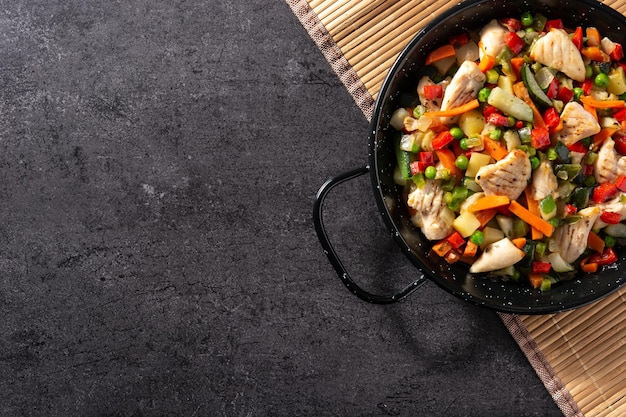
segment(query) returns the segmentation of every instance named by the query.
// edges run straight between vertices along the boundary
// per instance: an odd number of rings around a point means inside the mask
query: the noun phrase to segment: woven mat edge
[[[306,0],[285,0],[289,7],[320,50],[333,70],[347,89],[368,121],[371,121],[374,105],[374,100],[357,74],[344,56],[340,48],[334,41]],[[553,369],[522,321],[517,315],[498,313],[499,317],[522,351],[555,402],[566,417],[584,417],[582,412],[572,396]]]

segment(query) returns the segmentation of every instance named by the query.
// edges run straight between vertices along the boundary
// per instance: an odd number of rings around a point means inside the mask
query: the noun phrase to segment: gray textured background
[[[384,307],[368,305],[351,296],[340,283],[321,250],[310,219],[316,190],[330,175],[365,164],[368,123],[284,1],[241,1],[157,0],[101,1],[35,0],[0,2],[0,384],[2,416],[555,416],[562,415],[495,313],[461,302],[429,282],[402,304]],[[393,245],[378,216],[367,177],[342,186],[329,197],[326,208],[329,231],[351,271],[365,281],[400,283],[417,274]]]

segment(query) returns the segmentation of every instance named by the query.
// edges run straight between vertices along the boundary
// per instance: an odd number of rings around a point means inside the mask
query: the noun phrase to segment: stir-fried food
[[[458,34],[428,55],[424,69],[417,79],[414,101],[397,109],[389,122],[398,131],[396,182],[405,189],[406,203],[413,222],[433,244],[433,252],[451,262],[467,262],[470,273],[484,273],[507,280],[526,282],[545,291],[558,282],[579,273],[594,273],[617,262],[616,248],[626,237],[626,67],[621,43],[603,35],[594,27],[568,26],[560,19],[548,19],[540,14],[525,13],[518,18],[495,19],[476,31]]]

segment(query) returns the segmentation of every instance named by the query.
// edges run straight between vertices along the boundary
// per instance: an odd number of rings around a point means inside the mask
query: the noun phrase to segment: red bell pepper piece
[[[459,232],[455,231],[446,238],[446,239],[451,245],[454,249],[458,249],[466,243],[464,238],[463,238]]]
[[[487,119],[490,115],[494,113],[501,114],[497,108],[491,105],[486,105],[483,110],[483,116]]]
[[[434,99],[443,97],[443,87],[440,85],[425,85],[424,88],[424,94],[427,99]]]
[[[583,32],[582,27],[578,26],[575,30],[572,36],[572,41],[579,51],[580,50],[581,50],[583,46]]]
[[[603,183],[594,188],[591,199],[596,203],[602,203],[608,201],[619,193],[619,190],[615,184],[609,183]]]
[[[616,132],[613,136],[613,139],[615,143],[615,150],[622,155],[626,155],[626,134],[624,134],[620,132]]]
[[[505,18],[501,20],[501,23],[506,26],[510,31],[515,32],[520,31],[522,28],[522,24],[520,20],[519,19],[509,18]]]
[[[548,262],[544,262],[536,261],[531,263],[532,271],[532,272],[541,274],[550,272],[551,266],[552,265]]]
[[[567,146],[570,151],[572,152],[583,153],[587,153],[588,149],[588,147],[581,141],[580,141],[573,144]]]
[[[608,56],[614,61],[618,61],[621,60],[624,56],[623,49],[622,45],[619,43],[615,43],[615,47]]]
[[[554,107],[550,107],[544,112],[543,117],[544,121],[550,132],[552,132],[559,126],[560,122],[560,118],[559,114]]]
[[[536,149],[541,150],[545,149],[550,146],[551,142],[548,129],[543,127],[541,128],[535,128],[531,130],[531,145]]]
[[[619,176],[616,181],[615,184],[618,189],[623,192],[626,192],[626,176]]]
[[[525,44],[524,40],[518,36],[516,32],[507,32],[504,36],[504,43],[512,50],[514,54],[517,54],[524,48]]]
[[[449,38],[449,43],[456,46],[461,46],[466,44],[469,42],[469,38],[467,34],[465,33],[461,33],[461,34],[453,36]]]
[[[613,116],[617,121],[621,123],[621,122],[626,120],[626,107],[624,108],[623,108],[614,113]]]
[[[413,176],[418,174],[420,173],[424,173],[427,167],[434,164],[423,163],[425,162],[419,161],[412,161],[409,165],[411,173]]]
[[[559,80],[555,77],[554,77],[548,87],[546,94],[549,98],[553,99],[557,97],[559,89]]]
[[[424,163],[433,165],[434,163],[434,156],[433,152],[429,151],[422,151],[420,152],[419,153],[419,161]]]
[[[487,123],[493,124],[497,126],[508,127],[511,125],[510,120],[508,117],[498,113],[493,112],[486,119]]]
[[[603,211],[600,216],[600,218],[604,223],[611,224],[617,224],[621,221],[621,217],[620,213],[611,212],[607,211]]]
[[[581,87],[583,90],[584,95],[590,95],[592,87],[593,87],[593,82],[591,79],[587,79],[582,83]]]
[[[565,207],[565,214],[568,215],[572,215],[577,213],[578,209],[577,207],[571,204],[567,204]]]
[[[613,263],[617,261],[617,256],[612,247],[606,247],[602,254],[598,253],[594,253],[594,254],[590,256],[588,262],[591,263],[596,263],[601,266],[604,265],[608,265]]]
[[[552,29],[564,29],[564,27],[563,23],[561,19],[555,19],[551,20],[547,20],[544,26],[544,32],[548,32]]]
[[[566,103],[572,100],[574,96],[574,94],[572,90],[567,87],[563,86],[561,86],[558,90],[556,97],[558,99]]]
[[[434,150],[439,150],[444,148],[454,140],[454,138],[450,132],[446,130],[441,132],[434,138],[432,142],[432,146]]]

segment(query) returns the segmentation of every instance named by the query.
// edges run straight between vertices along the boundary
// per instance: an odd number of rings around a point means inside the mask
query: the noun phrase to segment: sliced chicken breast
[[[512,151],[504,158],[494,164],[491,164],[481,167],[476,174],[475,180],[481,187],[486,195],[500,195],[507,196],[510,200],[514,200],[518,198],[527,186],[531,177],[532,169],[528,155],[522,151],[517,149]]]
[[[620,195],[613,199],[603,203],[595,204],[594,207],[599,207],[603,211],[620,214],[620,221],[626,220],[626,203],[622,202],[622,196]]]
[[[554,29],[544,36],[537,39],[530,50],[530,58],[544,65],[562,72],[569,77],[580,82],[584,81],[585,77],[585,65],[581,53],[564,30]]]
[[[505,34],[509,31],[495,19],[493,19],[485,26],[481,30],[479,34],[480,36],[480,40],[479,44],[481,53],[495,57],[500,53],[505,44],[504,39]]]
[[[471,266],[469,271],[472,273],[478,273],[494,271],[500,269],[511,266],[523,259],[525,255],[525,253],[514,245],[508,238],[504,238],[493,243],[487,246],[481,255]]]
[[[595,178],[598,183],[610,182],[614,182],[618,176],[626,175],[626,156],[621,156],[615,149],[615,143],[612,138],[608,138],[603,143],[598,153],[598,156],[594,165],[594,174]]]
[[[600,131],[601,127],[595,117],[588,112],[578,103],[573,101],[566,104],[560,116],[563,124],[563,129],[552,135],[552,138],[561,142],[567,146],[569,146],[583,139],[594,135]]]
[[[447,207],[443,200],[445,191],[441,188],[439,180],[427,180],[423,187],[416,187],[408,196],[407,204],[417,212],[411,217],[414,224],[420,227],[426,238],[430,240],[439,240],[448,236],[453,230],[453,222],[455,218],[455,213]]]
[[[479,90],[483,87],[486,80],[485,74],[481,71],[476,63],[472,61],[465,61],[459,68],[450,82],[445,91],[441,107],[442,110],[448,110],[463,105],[476,98]]]
[[[583,218],[575,223],[560,225],[555,231],[551,239],[556,242],[557,250],[565,262],[572,263],[584,252],[587,246],[587,238],[592,227],[602,211],[599,207],[588,207],[577,212]]]
[[[535,200],[539,201],[550,195],[557,198],[558,183],[557,178],[553,171],[551,162],[546,160],[540,163],[540,165],[533,171],[531,187],[532,196]]]

